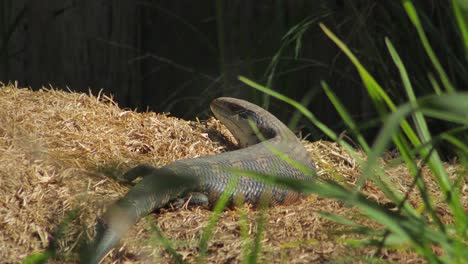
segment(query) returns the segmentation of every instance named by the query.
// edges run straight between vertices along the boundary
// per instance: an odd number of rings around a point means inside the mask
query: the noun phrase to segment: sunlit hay
[[[127,169],[143,162],[160,166],[176,160],[211,155],[235,148],[230,133],[214,118],[202,123],[184,121],[164,114],[142,113],[121,109],[108,96],[83,94],[44,89],[35,92],[9,85],[0,88],[0,240],[0,262],[17,263],[29,255],[44,251],[56,238],[60,257],[57,263],[65,261],[76,262],[80,243],[94,236],[97,217],[103,214],[107,206],[126,193],[131,185],[120,183],[107,176],[120,174]],[[298,204],[269,208],[260,261],[265,262],[317,263],[332,260],[347,260],[353,262],[365,262],[362,257],[371,256],[375,248],[349,246],[346,241],[363,237],[342,232],[345,228],[321,217],[317,212],[329,212],[348,217],[366,225],[381,229],[376,223],[364,219],[359,211],[339,202],[312,195]],[[163,209],[158,213],[145,218],[132,228],[104,263],[110,263],[117,258],[123,258],[131,262],[169,262],[171,256],[154,240],[156,232],[151,229],[157,224],[186,262],[193,263],[198,255],[198,242],[211,213],[208,209],[196,208],[175,210]],[[256,232],[256,210],[249,208],[223,211],[208,249],[207,263],[240,262]],[[312,143],[304,142],[317,164],[320,178],[334,179],[352,188],[361,170],[355,160],[337,144],[323,141]],[[387,170],[391,180],[402,192],[409,188],[411,178],[403,164]],[[394,262],[423,262],[414,252],[402,250],[383,250],[381,257]],[[379,202],[388,201],[372,182],[368,180],[364,189],[365,194]],[[239,221],[241,211],[247,211],[249,240],[241,239]],[[75,208],[78,212],[77,217],[69,223],[61,238],[54,233]],[[451,217],[445,206],[439,202],[442,220],[449,222]],[[429,190],[434,197],[440,197],[435,183],[429,182]],[[416,192],[408,198],[416,205],[421,201]],[[424,169],[425,181],[433,181],[428,172]],[[449,171],[454,173],[457,166],[448,164]],[[465,198],[468,191],[464,182]]]

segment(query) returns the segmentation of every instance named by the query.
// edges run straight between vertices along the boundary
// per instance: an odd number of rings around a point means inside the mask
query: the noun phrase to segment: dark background
[[[119,0],[50,0],[46,1],[0,0],[0,80],[5,83],[18,81],[20,87],[40,88],[44,86],[87,92],[90,88],[96,95],[101,89],[108,94],[113,94],[120,106],[168,113],[186,119],[207,118],[209,101],[220,96],[230,96],[244,98],[266,107],[287,123],[295,111],[276,100],[268,100],[264,95],[238,82],[237,76],[242,75],[298,100],[308,102],[308,108],[322,121],[339,133],[346,129],[320,85],[321,80],[326,81],[358,122],[366,136],[372,137],[378,128],[379,120],[355,69],[346,58],[319,28],[318,23],[324,23],[347,44],[396,102],[403,102],[407,100],[398,74],[384,44],[384,37],[389,37],[404,60],[418,95],[434,93],[426,76],[434,72],[415,31],[404,11],[400,1],[374,0],[267,0],[209,1],[143,0],[139,1]],[[458,89],[466,89],[468,82],[468,66],[449,1],[414,1],[432,45],[452,81]],[[311,134],[311,140],[323,136],[303,119],[298,127]]]

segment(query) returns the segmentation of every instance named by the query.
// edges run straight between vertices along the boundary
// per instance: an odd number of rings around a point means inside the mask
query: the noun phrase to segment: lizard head
[[[262,108],[256,105],[246,101],[238,99],[226,97],[223,97],[213,100],[210,106],[213,113],[230,131],[236,139],[241,147],[247,147],[258,143],[261,141],[255,132],[255,126],[265,139],[269,139],[275,137],[278,133],[278,128],[274,125],[278,123],[285,126],[271,114]]]

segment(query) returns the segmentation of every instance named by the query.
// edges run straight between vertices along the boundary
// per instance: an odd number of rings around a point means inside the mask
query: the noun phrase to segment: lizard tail
[[[120,240],[125,233],[143,216],[142,212],[137,211],[135,207],[131,205],[125,197],[124,197],[111,207],[105,214],[97,226],[97,233],[94,242],[90,247],[90,255],[83,256],[82,263],[95,264],[99,263],[111,250]]]
[[[188,177],[174,174],[172,171],[163,168],[155,170],[152,174],[146,176],[137,184],[122,198],[113,205],[104,215],[102,223],[98,225],[96,237],[90,249],[91,254],[85,257],[81,263],[98,264],[120,240],[125,233],[140,219],[157,209],[166,206],[170,201],[184,193],[193,190],[198,184],[197,180],[193,177]]]

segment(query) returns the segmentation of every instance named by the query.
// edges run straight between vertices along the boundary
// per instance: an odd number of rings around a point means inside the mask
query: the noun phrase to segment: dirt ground
[[[131,186],[107,177],[109,173],[118,174],[133,166],[144,162],[160,166],[176,160],[216,154],[234,148],[232,137],[226,129],[213,118],[203,122],[179,120],[166,114],[140,113],[120,108],[108,97],[101,94],[97,96],[46,89],[35,92],[10,85],[0,87],[0,263],[19,263],[32,254],[42,252],[53,243],[58,246],[58,255],[52,263],[77,263],[80,244],[94,236],[94,228],[97,219],[113,201],[125,194]],[[271,208],[265,212],[266,224],[262,240],[260,263],[368,263],[377,250],[373,246],[356,246],[366,238],[348,232],[348,228],[337,224],[321,216],[321,212],[335,213],[379,229],[377,224],[365,219],[359,211],[345,206],[339,202],[312,195],[298,204]],[[173,241],[173,245],[186,262],[193,263],[198,255],[198,242],[212,212],[204,208],[193,208],[176,210],[168,209],[146,217],[130,230],[119,246],[102,263],[173,263],[171,257],[155,239],[154,225],[159,226],[165,236]],[[241,263],[256,233],[257,219],[261,212],[247,207],[223,211],[210,243],[206,263]],[[360,170],[356,161],[335,143],[320,141],[312,143],[303,141],[318,167],[320,177],[334,179],[353,187]],[[384,250],[372,260],[379,263],[424,263],[423,259],[404,246]],[[402,163],[387,169],[388,176],[402,192],[409,188],[412,178]],[[389,202],[374,184],[368,182],[363,190],[369,197],[383,203]],[[242,215],[246,215],[248,220],[246,224],[249,239],[242,238]],[[440,197],[435,183],[429,185],[433,197]],[[410,202],[416,206],[421,202],[417,195],[410,195]],[[441,203],[440,212],[450,221],[448,210]],[[447,164],[448,171],[455,173],[457,165]],[[389,160],[381,160],[383,167]]]

